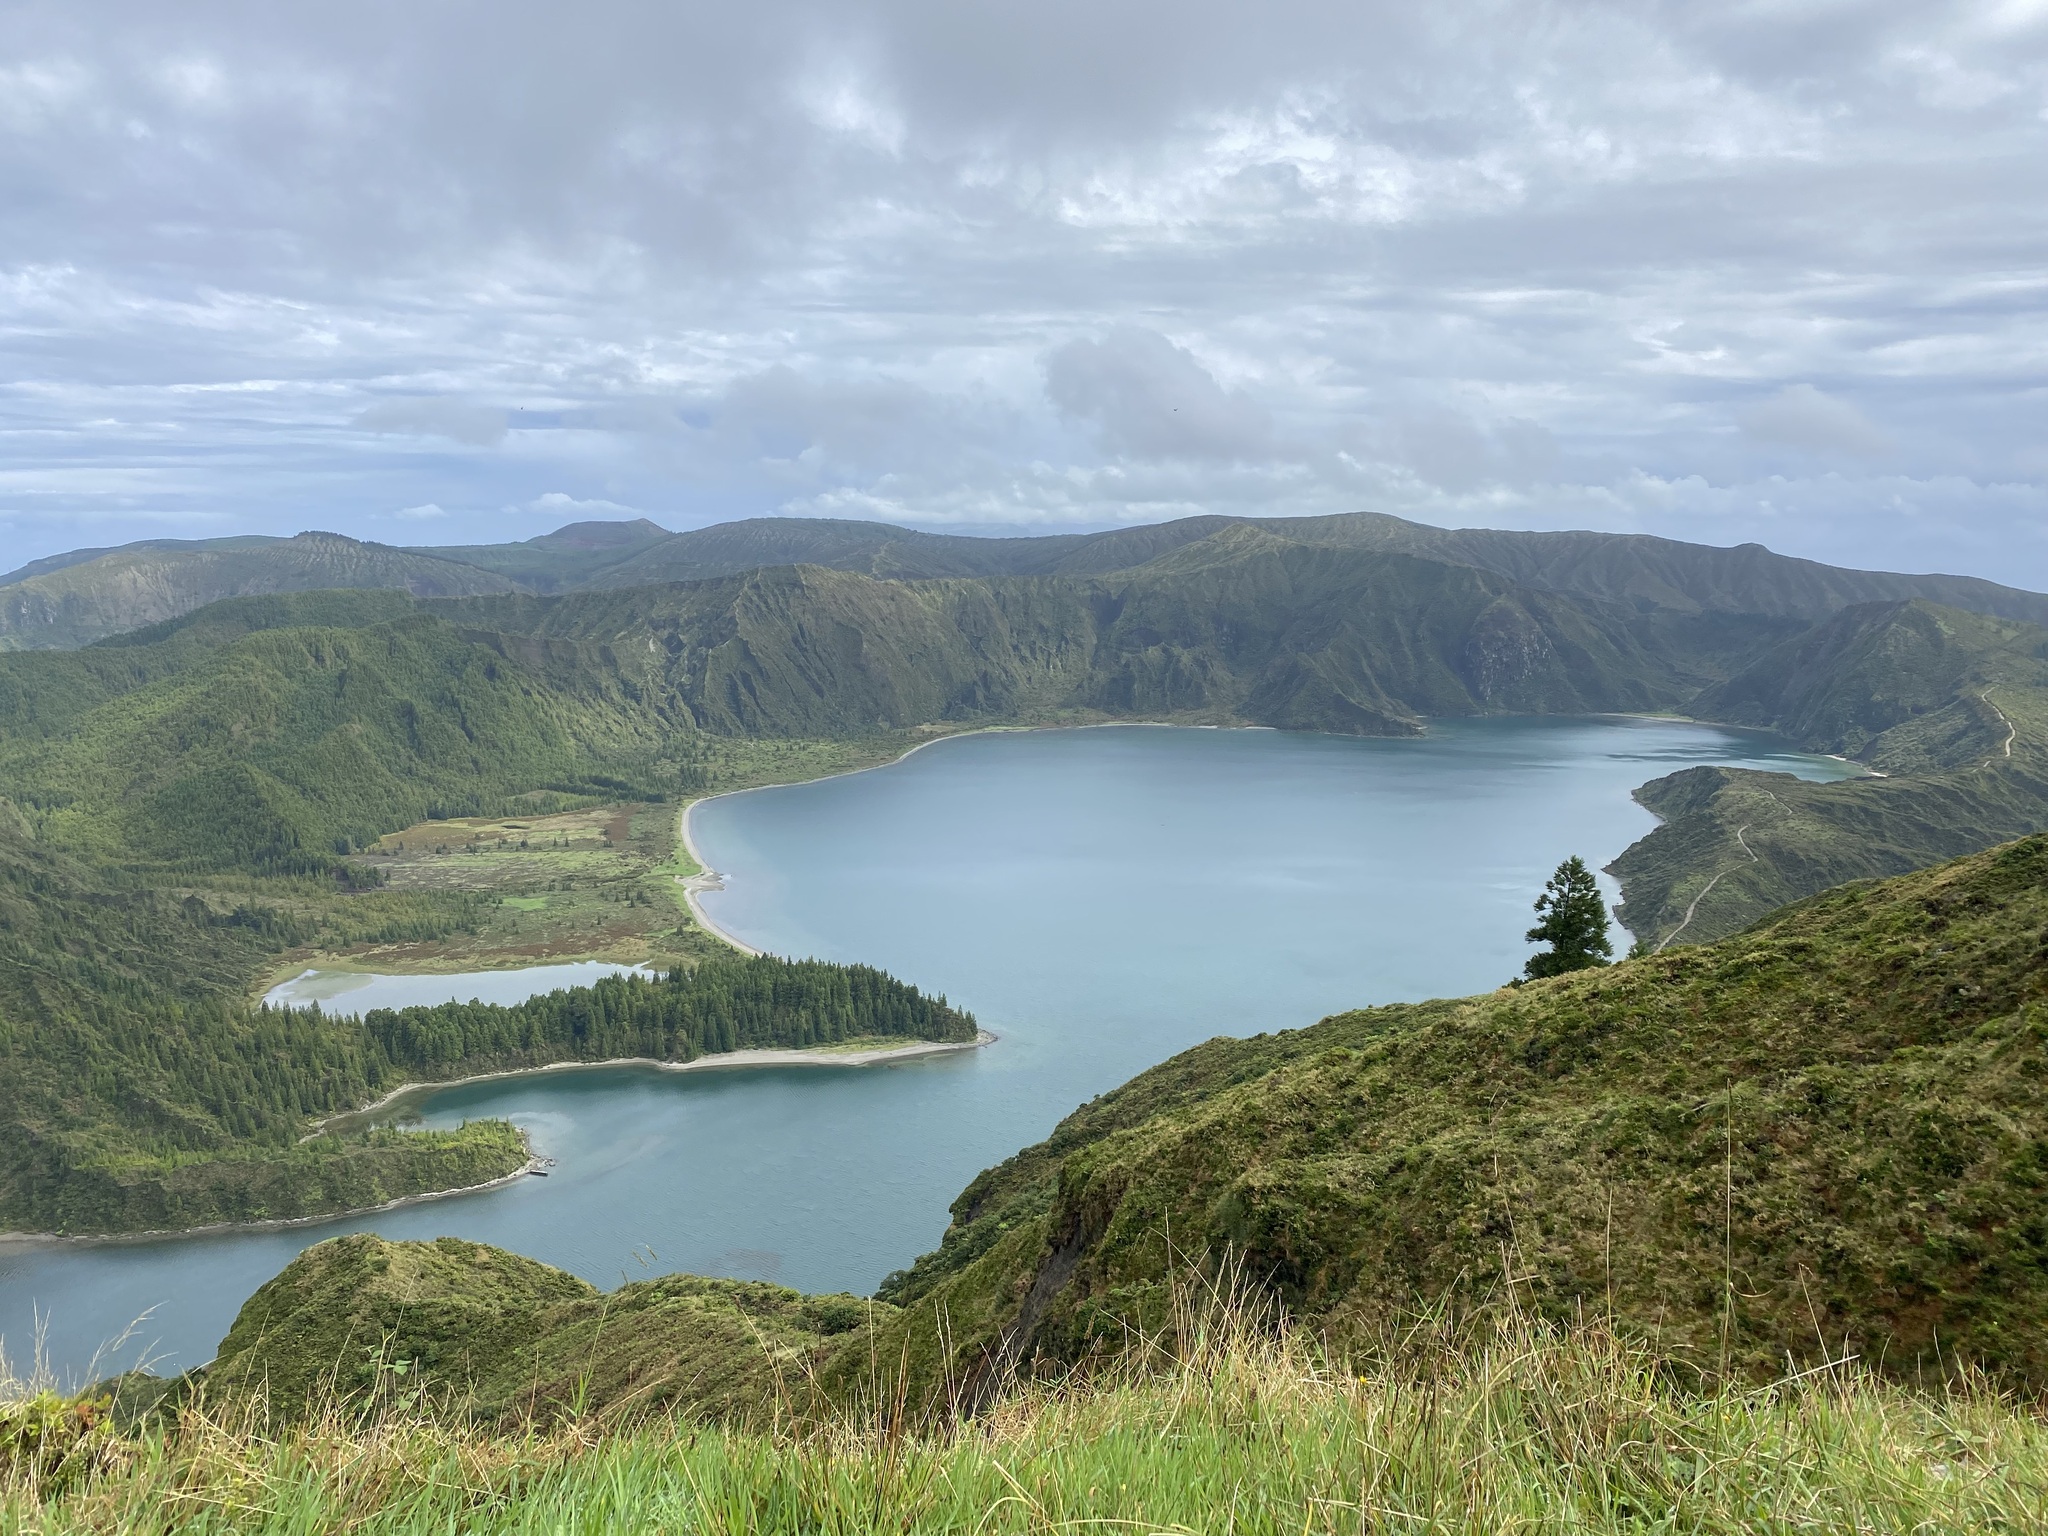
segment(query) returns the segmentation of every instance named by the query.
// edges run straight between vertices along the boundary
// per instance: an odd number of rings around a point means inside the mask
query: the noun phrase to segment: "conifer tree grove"
[[[1525,934],[1526,940],[1550,946],[1530,958],[1524,968],[1527,978],[1541,978],[1608,964],[1613,954],[1608,914],[1591,870],[1576,854],[1560,864],[1533,905],[1541,920]]]

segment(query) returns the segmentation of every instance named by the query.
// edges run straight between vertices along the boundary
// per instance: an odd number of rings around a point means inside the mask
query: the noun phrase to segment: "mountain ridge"
[[[647,519],[577,522],[522,542],[499,545],[391,547],[318,534],[192,541],[156,540],[45,557],[0,579],[0,648],[64,648],[154,623],[221,598],[326,585],[397,587],[416,592],[519,591],[550,593],[718,578],[764,567],[807,564],[899,581],[1011,576],[1102,575],[1144,567],[1235,527],[1261,530],[1299,545],[1406,555],[1490,572],[1522,585],[1652,611],[1759,615],[1815,622],[1856,603],[1919,598],[1970,611],[2048,625],[2048,597],[1970,577],[1854,571],[1777,554],[1753,544],[1724,549],[1645,535],[1437,528],[1378,513],[1360,512],[1319,517],[1258,519],[1209,515],[1092,533],[997,538],[935,533],[855,520],[756,517],[674,534]],[[303,540],[331,540],[325,562],[309,560]]]

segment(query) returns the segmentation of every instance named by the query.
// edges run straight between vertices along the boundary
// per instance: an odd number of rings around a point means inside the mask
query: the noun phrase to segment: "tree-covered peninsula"
[[[78,1233],[176,1229],[218,1222],[308,1217],[503,1177],[523,1167],[529,1154],[512,1128],[492,1121],[441,1133],[373,1128],[307,1136],[308,1126],[364,1105],[399,1086],[564,1063],[635,1059],[685,1063],[706,1055],[761,1048],[808,1049],[855,1040],[968,1043],[978,1038],[973,1018],[870,967],[735,956],[708,960],[657,979],[628,975],[540,995],[512,1006],[457,1002],[333,1018],[317,1010],[203,1005],[81,1009],[64,1031],[0,1034],[0,1064],[17,1088],[0,1145],[0,1223],[18,1229]]]

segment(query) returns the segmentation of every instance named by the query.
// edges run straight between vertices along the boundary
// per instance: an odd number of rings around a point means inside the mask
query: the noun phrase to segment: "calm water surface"
[[[591,985],[602,977],[636,971],[649,976],[657,974],[644,968],[592,961],[466,973],[432,974],[391,974],[310,969],[270,989],[262,999],[270,1005],[304,1007],[315,1003],[332,1015],[360,1015],[376,1009],[475,1001],[508,1006],[547,991]]]
[[[1420,741],[1368,741],[1295,734],[1135,727],[984,735],[944,741],[878,772],[708,801],[693,814],[693,838],[728,883],[706,910],[738,937],[779,953],[873,963],[973,1010],[1002,1040],[987,1050],[867,1069],[810,1067],[676,1074],[631,1068],[596,1069],[444,1089],[423,1104],[427,1124],[503,1115],[559,1162],[551,1178],[317,1226],[150,1241],[0,1245],[0,1339],[19,1366],[41,1325],[51,1364],[81,1375],[98,1347],[147,1311],[135,1334],[104,1366],[148,1355],[173,1370],[207,1359],[244,1298],[311,1241],[362,1228],[405,1239],[453,1234],[534,1255],[604,1285],[676,1269],[864,1292],[939,1239],[950,1200],[977,1171],[1042,1136],[1072,1107],[1202,1038],[1300,1026],[1348,1006],[1480,991],[1519,971],[1532,900],[1554,865],[1573,852],[1603,864],[1655,823],[1629,796],[1642,781],[1694,763],[1732,763],[1831,778],[1851,771],[1832,760],[1788,754],[1767,738],[1692,725],[1610,718],[1448,722]]]

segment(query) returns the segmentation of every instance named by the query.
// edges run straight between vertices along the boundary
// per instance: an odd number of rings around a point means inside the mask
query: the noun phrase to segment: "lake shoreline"
[[[558,1062],[435,1082],[402,1084],[370,1105],[324,1118],[302,1141],[318,1135],[337,1123],[375,1115],[410,1095],[426,1095],[477,1083],[624,1067],[641,1067],[668,1073],[777,1067],[858,1068],[980,1049],[997,1042],[997,1034],[980,1029],[973,1041],[913,1041],[901,1046],[842,1052],[820,1049],[759,1048],[710,1054],[683,1063],[652,1058],[618,1058],[595,1062]],[[430,1201],[481,1193],[505,1187],[546,1167],[549,1160],[536,1155],[526,1132],[515,1126],[530,1155],[520,1169],[477,1184],[408,1195],[378,1204],[291,1218],[276,1218],[124,1233],[74,1234],[0,1231],[0,1246],[95,1245],[166,1240],[215,1234],[294,1228],[379,1213]]]
[[[189,1228],[151,1229],[137,1232],[86,1234],[0,1232],[0,1247],[95,1246],[164,1241],[220,1234],[288,1229],[365,1216],[439,1200],[480,1193],[504,1187],[546,1166],[546,1160],[535,1154],[525,1131],[515,1127],[528,1151],[527,1161],[516,1170],[477,1184],[408,1195],[374,1205],[297,1217],[211,1223]]]
[[[440,1081],[405,1083],[364,1108],[344,1111],[315,1122],[313,1136],[338,1123],[375,1115],[409,1095],[425,1095],[479,1083],[623,1067],[641,1067],[667,1073],[719,1070],[742,1070],[781,1066],[852,1068],[978,1049],[997,1042],[998,1035],[981,1029],[973,1041],[908,1041],[904,1045],[840,1052],[828,1048],[755,1048],[706,1054],[684,1062],[645,1057],[613,1058],[595,1062],[565,1061],[479,1074]]]

